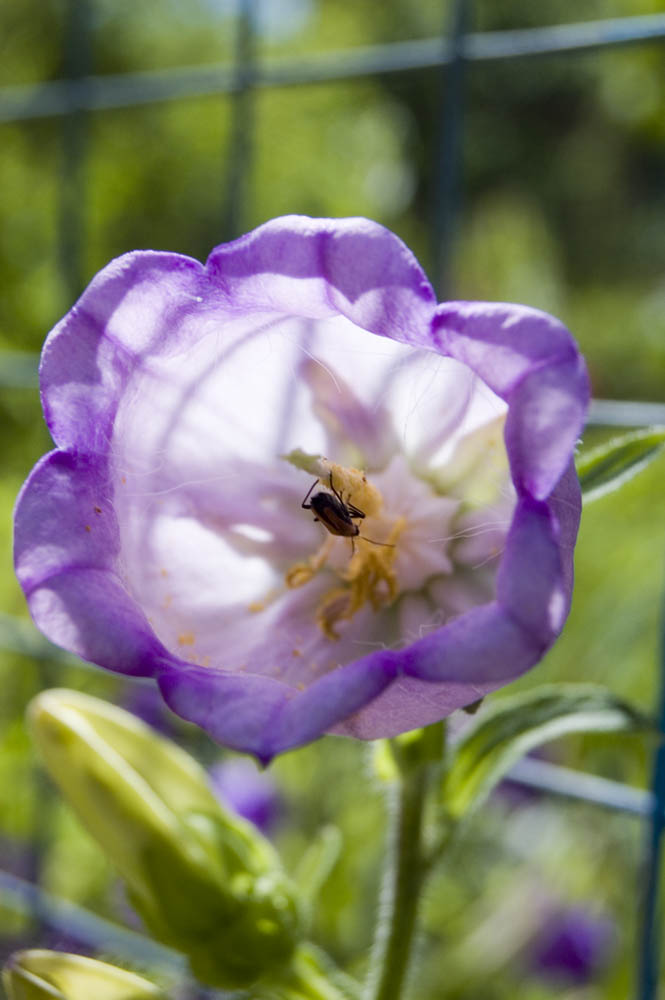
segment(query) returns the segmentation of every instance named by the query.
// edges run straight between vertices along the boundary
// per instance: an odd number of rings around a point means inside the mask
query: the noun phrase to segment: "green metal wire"
[[[175,68],[167,70],[87,77],[76,80],[57,80],[40,84],[0,88],[0,123],[70,114],[76,108],[95,110],[132,107],[161,102],[233,93],[242,85],[234,65],[218,64]],[[662,43],[665,38],[665,13],[520,30],[467,34],[461,50],[466,61],[481,62],[577,53],[639,44]],[[323,53],[307,58],[266,60],[257,71],[253,83],[256,88],[273,88],[318,84],[339,80],[432,69],[449,64],[455,57],[455,49],[450,40],[437,37]]]
[[[644,890],[638,950],[638,971],[637,1000],[656,1000],[660,965],[660,938],[659,887],[662,864],[662,841],[665,828],[665,605],[664,601],[661,631],[660,667],[661,681],[659,716],[659,727],[662,737],[654,755],[651,780],[652,806],[647,836],[646,854],[643,886]]]

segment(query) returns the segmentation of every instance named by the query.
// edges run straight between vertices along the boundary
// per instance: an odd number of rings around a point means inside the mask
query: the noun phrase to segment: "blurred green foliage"
[[[588,358],[596,396],[662,400],[665,365],[665,47],[662,41],[619,49],[476,64],[468,67],[459,221],[449,295],[522,301],[553,311],[572,328]],[[98,268],[114,256],[136,247],[166,248],[204,258],[212,246],[234,235],[226,222],[233,200],[233,99],[220,96],[89,113],[68,126],[60,118],[0,124],[0,351],[38,352],[47,332]],[[631,991],[641,827],[635,819],[532,796],[518,805],[492,800],[427,893],[417,995],[437,1000],[548,1000],[622,1000]],[[259,91],[251,102],[250,160],[243,172],[246,195],[237,223],[243,230],[282,212],[370,216],[390,226],[428,263],[444,75],[426,70],[326,84]],[[601,682],[646,710],[654,705],[658,680],[658,628],[665,559],[665,513],[662,502],[665,461],[662,457],[624,489],[593,504],[584,514],[577,559],[577,585],[572,615],[561,640],[542,664],[513,689],[559,680]],[[237,25],[231,0],[11,0],[0,7],[0,87],[54,80],[72,71],[112,74],[232,62]],[[3,865],[109,917],[132,921],[103,858],[47,786],[36,765],[21,722],[25,704],[37,691],[54,682],[120,701],[128,696],[122,681],[68,661],[34,660],[0,631],[0,834]],[[360,744],[329,738],[277,761],[271,769],[283,792],[286,816],[275,837],[291,871],[323,824],[340,829],[344,848],[314,911],[316,937],[349,972],[363,972],[373,924],[385,810]],[[299,57],[359,46],[438,35],[450,22],[451,4],[432,0],[353,0],[260,0],[256,58]],[[618,931],[610,962],[589,987],[553,984],[535,978],[526,961],[537,899],[584,906],[613,918]],[[0,437],[2,444],[0,609],[24,616],[23,600],[12,575],[10,511],[21,481],[48,444],[35,387],[16,383],[16,356],[0,354]],[[561,0],[546,6],[519,0],[475,0],[472,27],[484,31],[662,12],[660,0]],[[556,743],[551,754],[559,762],[643,786],[648,777],[648,749],[641,741],[589,735]],[[49,942],[47,930],[18,919],[11,908],[1,908],[3,949]],[[169,724],[199,758],[210,764],[220,754],[201,734],[175,720]],[[87,55],[71,26],[72,10],[88,21],[92,44]]]

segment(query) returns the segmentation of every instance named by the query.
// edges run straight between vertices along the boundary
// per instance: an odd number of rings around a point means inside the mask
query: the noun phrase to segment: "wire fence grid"
[[[232,236],[241,231],[248,197],[247,177],[252,155],[253,130],[252,101],[256,89],[297,87],[428,69],[440,69],[439,127],[430,218],[430,261],[441,292],[445,291],[448,266],[460,215],[465,91],[465,79],[475,63],[497,60],[532,59],[633,45],[665,44],[665,14],[624,17],[511,31],[475,32],[470,29],[472,0],[452,0],[451,19],[438,37],[361,47],[304,58],[258,61],[255,31],[257,0],[238,0],[233,63],[99,76],[92,74],[92,0],[67,0],[62,79],[35,85],[0,87],[0,124],[48,118],[61,118],[61,156],[59,223],[60,277],[72,298],[83,290],[84,223],[81,187],[87,150],[87,118],[90,112],[227,94],[232,100],[230,159],[219,168],[227,194],[223,230]],[[655,1000],[658,991],[659,887],[662,836],[665,825],[665,740],[654,752],[650,790],[646,791],[530,758],[522,761],[511,771],[510,780],[555,796],[582,801],[635,816],[644,824],[645,850],[643,878],[640,888],[640,931],[636,949],[636,1000]],[[182,973],[182,962],[173,952],[62,900],[54,899],[37,885],[0,872],[0,889],[9,904],[64,932],[74,932],[85,943],[111,949],[127,960],[141,959]],[[621,427],[665,424],[665,404],[594,399],[588,424]],[[28,623],[0,613],[0,648],[26,654],[45,664],[70,657],[44,640]],[[37,357],[10,351],[0,351],[0,388],[35,389]],[[659,728],[665,736],[665,608],[661,640]]]

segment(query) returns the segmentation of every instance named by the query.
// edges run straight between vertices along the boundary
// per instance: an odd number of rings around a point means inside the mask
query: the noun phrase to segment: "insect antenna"
[[[359,535],[359,537],[373,544],[386,547],[395,547],[395,543],[386,543],[377,541],[371,539],[366,536]]]

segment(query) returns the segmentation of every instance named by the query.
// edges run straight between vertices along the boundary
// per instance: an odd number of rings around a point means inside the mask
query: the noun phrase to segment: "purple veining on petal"
[[[312,395],[312,415],[320,421],[326,432],[326,454],[335,454],[344,459],[345,451],[351,452],[345,464],[355,464],[358,460],[358,452],[363,460],[363,467],[382,468],[396,452],[398,447],[389,412],[381,400],[377,398],[370,407],[356,396],[348,383],[312,358],[306,358],[301,364],[299,375],[308,386]]]

